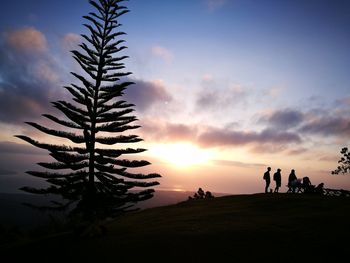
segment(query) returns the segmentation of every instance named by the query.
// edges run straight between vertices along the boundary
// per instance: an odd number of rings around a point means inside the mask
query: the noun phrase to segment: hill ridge
[[[49,242],[39,242],[17,248],[32,256],[38,253],[54,253],[59,246],[62,258],[69,253],[71,258],[109,260],[114,258],[116,251],[121,262],[129,261],[134,262],[141,260],[155,260],[155,262],[166,259],[171,262],[224,262],[228,259],[236,259],[231,262],[270,262],[272,258],[277,262],[327,262],[337,260],[347,255],[347,244],[339,241],[342,237],[350,235],[348,224],[350,217],[350,199],[346,198],[298,194],[245,194],[220,197],[209,199],[186,201],[167,206],[146,209],[138,212],[132,212],[111,222],[107,226],[107,236],[92,238],[81,238],[74,236],[68,236],[50,239]],[[290,253],[296,249],[297,253]]]

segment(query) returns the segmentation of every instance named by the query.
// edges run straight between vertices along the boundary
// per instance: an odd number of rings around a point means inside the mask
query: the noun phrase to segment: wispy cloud
[[[46,37],[41,32],[36,29],[32,27],[26,27],[28,28],[24,28],[9,32],[5,33],[6,38],[7,39],[5,39],[8,45],[13,48],[20,51],[35,52],[42,52],[46,51],[48,47]]]
[[[152,54],[157,57],[160,58],[167,63],[171,63],[173,61],[174,57],[173,53],[168,49],[162,46],[156,45],[157,46],[153,46],[151,50]]]
[[[33,74],[36,78],[41,80],[53,84],[58,84],[60,78],[58,74],[56,72],[53,65],[51,65],[46,61],[39,61],[35,66],[33,69]]]
[[[350,116],[319,116],[313,119],[312,119],[307,122],[300,128],[300,132],[310,134],[316,134],[326,136],[343,136],[348,137],[350,133]]]
[[[178,123],[170,123],[166,121],[144,120],[142,132],[145,134],[143,136],[150,141],[159,142],[157,141],[174,142],[184,141],[193,143],[203,148],[213,148],[217,147],[222,148],[229,148],[243,146],[270,148],[281,151],[286,149],[290,145],[300,144],[302,140],[298,134],[290,132],[266,129],[259,132],[234,129],[212,127],[206,126],[199,124],[192,124],[190,125]]]
[[[199,112],[204,112],[208,113],[219,112],[236,109],[240,106],[246,105],[250,99],[250,93],[251,89],[247,87],[241,85],[235,84],[230,83],[225,80],[219,78],[215,78],[213,75],[206,73],[208,74],[203,75],[201,81],[201,87],[195,95],[195,109]]]
[[[214,87],[209,88],[205,88],[200,91],[197,98],[196,103],[197,108],[202,111],[205,110],[217,110],[221,111],[229,106],[230,108],[243,105],[247,102],[248,92],[243,88],[239,86],[232,86],[228,88],[220,90]]]
[[[268,166],[266,164],[258,163],[248,163],[236,161],[228,160],[213,160],[213,163],[218,165],[227,166],[241,167],[246,168],[257,168],[264,167]]]
[[[289,155],[299,155],[307,152],[308,150],[309,149],[302,147],[298,147],[300,148],[295,148],[291,149],[286,153]]]
[[[124,99],[129,102],[135,104],[136,108],[137,109],[143,112],[147,111],[147,110],[152,108],[156,104],[164,104],[168,103],[172,101],[172,97],[162,82],[158,80],[153,81],[133,80],[135,84],[128,87],[125,93]]]
[[[339,108],[317,108],[309,110],[300,110],[287,108],[283,109],[269,111],[267,112],[261,113],[258,119],[258,123],[264,124],[272,129],[281,130],[292,130],[300,136],[315,135],[325,138],[331,137],[336,138],[346,138],[350,133],[350,113],[346,106],[346,98],[345,98]]]
[[[257,144],[257,143],[251,146],[250,151],[256,154],[280,154],[285,152],[288,151],[288,145],[286,144],[281,143]]]
[[[348,96],[343,99],[343,103],[346,105],[350,105],[350,96]]]
[[[20,123],[26,120],[32,120],[51,109],[49,102],[55,98],[60,94],[61,96],[63,89],[60,87],[62,72],[58,62],[54,59],[47,48],[46,38],[42,33],[33,28],[26,28],[8,32],[4,36],[6,41],[0,41],[0,70],[1,74],[0,91],[0,122],[11,123]]]
[[[266,95],[273,98],[278,98],[281,94],[283,92],[284,88],[280,87],[274,87],[272,88],[271,88],[265,91],[265,95]]]
[[[297,110],[289,109],[281,109],[283,110],[278,110],[266,113],[265,113],[259,118],[259,122],[266,123],[277,128],[281,128],[285,129],[288,128],[295,127],[302,123],[304,119],[304,114],[301,112]]]
[[[319,161],[323,161],[335,163],[336,164],[339,160],[339,156],[337,155],[326,155],[321,157],[320,156]]]
[[[253,144],[264,145],[266,144],[283,145],[294,143],[301,143],[301,139],[298,134],[290,132],[273,130],[274,129],[265,129],[260,132],[252,131],[226,130],[226,129],[211,128],[204,132],[199,135],[198,139],[198,143],[203,147],[228,147],[233,146]]]
[[[62,44],[63,49],[68,50],[76,49],[81,40],[81,36],[77,34],[73,33],[66,33],[68,34],[64,35],[61,41],[61,46]]]
[[[143,120],[142,128],[142,132],[145,133],[145,137],[153,141],[174,142],[194,142],[196,139],[198,133],[198,129],[196,125],[189,125],[178,123],[172,123],[161,121]]]

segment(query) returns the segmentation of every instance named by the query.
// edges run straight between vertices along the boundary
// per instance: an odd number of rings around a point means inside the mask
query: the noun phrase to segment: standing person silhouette
[[[295,172],[295,171],[296,170],[292,169],[290,174],[288,178],[288,188],[289,186],[288,193],[291,189],[294,194],[295,191],[297,179]]]
[[[205,194],[202,188],[199,188],[197,192],[200,199],[203,199],[205,195]]]
[[[274,192],[277,193],[278,193],[279,189],[281,186],[281,169],[277,169],[277,171],[275,174],[274,172],[273,179],[276,183],[276,186]]]
[[[268,193],[268,189],[270,184],[270,175],[271,167],[268,167],[266,172],[264,174],[263,179],[264,179],[266,184],[265,187],[265,193]]]

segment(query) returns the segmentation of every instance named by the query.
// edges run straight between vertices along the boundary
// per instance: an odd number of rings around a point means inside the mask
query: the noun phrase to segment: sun
[[[154,145],[150,151],[149,151],[153,156],[158,158],[172,165],[180,167],[184,167],[189,166],[198,165],[206,163],[212,159],[213,153],[210,151],[201,149],[191,144],[180,143],[182,144],[160,144]]]

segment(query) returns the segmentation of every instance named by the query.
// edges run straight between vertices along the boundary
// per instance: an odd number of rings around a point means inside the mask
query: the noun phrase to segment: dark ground
[[[349,256],[350,216],[350,198],[321,196],[302,194],[255,194],[247,195],[226,196],[207,200],[196,200],[185,202],[170,206],[148,209],[138,212],[128,214],[107,224],[107,235],[100,237],[79,237],[70,233],[65,233],[35,240],[24,238],[14,243],[3,246],[1,254],[3,258],[14,259],[40,259],[45,262],[65,260],[109,262],[260,262],[346,262]]]

